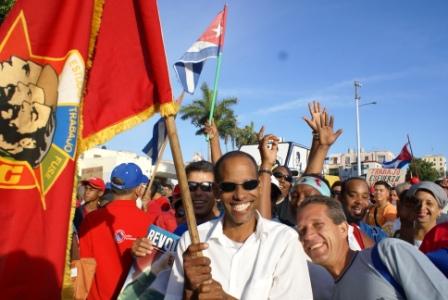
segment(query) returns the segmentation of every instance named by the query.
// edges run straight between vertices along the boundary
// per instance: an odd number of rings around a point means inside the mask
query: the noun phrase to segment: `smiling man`
[[[213,219],[219,216],[219,213],[216,206],[215,196],[213,192],[213,185],[214,179],[213,166],[209,161],[200,160],[202,161],[193,162],[187,165],[185,169],[192,201],[194,211],[196,219],[198,225]],[[174,234],[181,235],[188,230],[187,224],[184,222],[175,229]]]
[[[216,193],[223,203],[225,212],[221,218],[202,224],[198,228],[200,238],[203,243],[190,245],[189,233],[185,233],[180,240],[165,299],[270,299],[312,299],[311,287],[304,253],[295,231],[287,226],[262,218],[255,208],[259,199],[259,184],[256,161],[249,155],[238,150],[224,154],[215,165]],[[203,251],[204,256],[198,256],[199,251]]]
[[[343,182],[341,186],[341,193],[339,198],[341,202],[346,217],[349,224],[356,226],[369,237],[377,243],[388,235],[378,226],[371,226],[364,222],[363,221],[368,209],[370,196],[368,184],[362,177],[352,177]]]
[[[378,243],[375,247],[360,251],[351,250],[347,241],[348,225],[340,202],[331,198],[320,196],[312,196],[299,204],[297,215],[297,223],[299,234],[304,250],[314,262],[324,267],[336,279],[331,299],[337,300],[354,299],[374,300],[381,299],[445,299],[448,292],[448,280],[431,262],[427,257],[416,248],[408,243],[395,239],[387,238]]]

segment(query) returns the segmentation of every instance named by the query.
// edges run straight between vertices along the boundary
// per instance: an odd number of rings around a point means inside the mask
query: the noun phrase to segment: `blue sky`
[[[345,152],[349,148],[356,148],[356,128],[353,80],[360,80],[363,85],[360,91],[361,103],[376,101],[377,105],[360,107],[361,143],[366,150],[390,150],[397,154],[406,141],[406,134],[410,135],[414,153],[417,157],[430,154],[441,154],[448,158],[448,136],[446,128],[448,105],[448,0],[418,0],[254,0],[236,1],[229,0],[226,36],[218,98],[236,96],[240,101],[235,107],[240,127],[254,121],[256,129],[265,124],[266,131],[282,136],[284,140],[310,145],[311,134],[301,117],[308,114],[307,103],[315,99],[320,100],[335,117],[335,127],[345,130],[330,152]],[[194,42],[223,7],[225,1],[197,0],[159,0],[159,10],[174,95],[180,95],[181,87],[171,66]],[[152,127],[158,116],[137,127],[116,137],[106,145],[111,149],[132,151],[141,154],[141,150],[152,134]],[[193,135],[196,129],[189,122],[178,119],[177,124],[184,160],[188,161],[196,151],[207,156],[207,146],[204,138]],[[216,60],[212,59],[206,62],[200,81],[213,85]],[[199,88],[193,96],[187,95],[184,100],[185,105],[201,96]],[[164,159],[172,158],[168,148]]]

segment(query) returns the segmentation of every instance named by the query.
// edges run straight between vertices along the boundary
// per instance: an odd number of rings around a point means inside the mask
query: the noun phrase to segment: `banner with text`
[[[375,169],[370,169],[368,170],[366,179],[369,185],[369,186],[373,186],[377,181],[384,181],[388,183],[392,186],[395,186],[401,183],[405,183],[406,170],[404,169],[389,169],[373,168]]]

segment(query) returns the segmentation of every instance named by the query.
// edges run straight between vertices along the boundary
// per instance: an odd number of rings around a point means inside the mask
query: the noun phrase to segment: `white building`
[[[342,153],[330,154],[327,159],[324,169],[325,174],[331,175],[335,175],[339,176],[343,179],[353,176],[357,176],[357,152],[352,149],[348,149],[348,153]],[[395,156],[391,151],[386,150],[372,151],[368,152],[361,148],[361,171],[362,175],[366,175],[369,168],[381,168],[381,162],[392,160]]]
[[[422,160],[429,162],[433,164],[435,169],[439,172],[441,176],[445,176],[447,169],[446,163],[446,159],[444,156],[440,155],[428,155],[422,157]]]
[[[117,151],[99,148],[94,148],[84,152],[79,158],[77,164],[77,175],[82,179],[86,179],[92,177],[100,177],[106,182],[110,182],[110,176],[113,168],[119,164],[132,162],[138,165],[146,176],[151,177],[153,168],[150,158],[144,155],[141,156],[131,152],[121,151]],[[168,179],[171,181],[176,178],[176,174],[173,162],[169,161],[162,161],[159,165],[156,177]]]

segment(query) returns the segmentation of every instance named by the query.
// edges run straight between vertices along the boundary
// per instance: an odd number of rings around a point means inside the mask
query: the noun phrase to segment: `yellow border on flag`
[[[94,134],[88,137],[83,139],[81,136],[83,125],[82,116],[80,119],[80,130],[78,145],[79,154],[97,145],[104,143],[112,138],[116,135],[125,131],[145,121],[151,117],[157,112],[159,111],[162,116],[175,115],[179,109],[179,105],[173,102],[169,102],[161,105],[153,105],[147,109],[139,113],[129,117],[123,120],[118,121],[114,124],[105,128]]]

